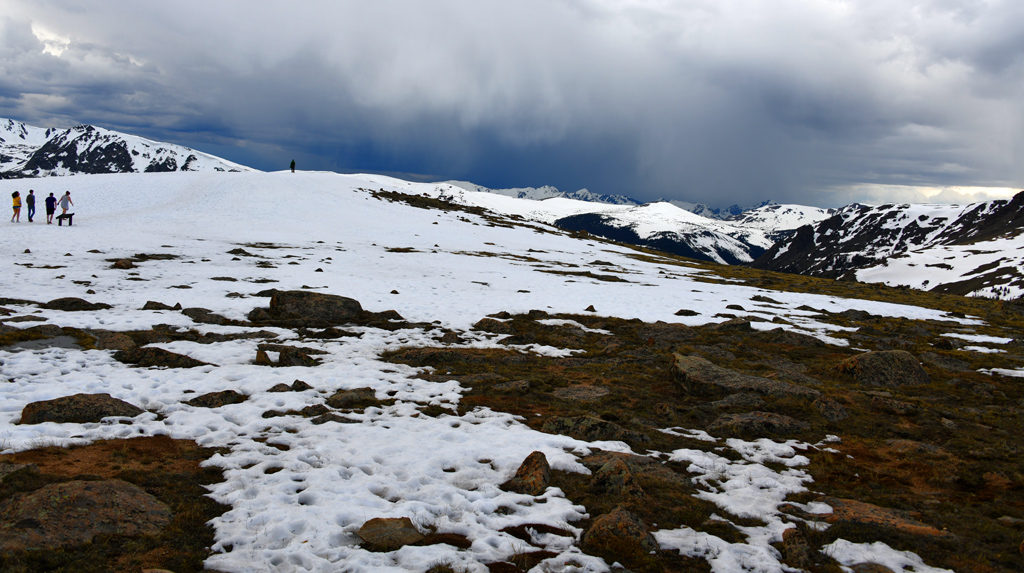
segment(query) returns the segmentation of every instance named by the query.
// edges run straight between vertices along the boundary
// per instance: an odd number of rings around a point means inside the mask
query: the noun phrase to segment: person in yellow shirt
[[[20,222],[21,199],[19,191],[15,191],[12,193],[13,207],[13,213],[12,217],[11,222]]]

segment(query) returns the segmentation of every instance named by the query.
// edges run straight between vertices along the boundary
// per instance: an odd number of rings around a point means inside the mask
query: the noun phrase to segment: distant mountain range
[[[838,209],[767,203],[746,211],[736,206],[720,210],[705,205],[673,200],[643,204],[627,196],[594,194],[585,189],[565,193],[554,187],[493,189],[462,181],[436,183],[435,196],[453,202],[472,205],[626,243],[641,245],[689,257],[727,264],[744,264],[763,269],[841,279],[877,282],[957,294],[1014,299],[1024,295],[1024,192],[1009,201],[994,201],[964,205],[851,205]],[[182,146],[158,142],[89,125],[63,129],[33,127],[11,119],[0,119],[0,178],[16,178],[106,173],[194,171],[254,171],[247,167]]]
[[[1002,298],[1020,298],[1024,292],[1024,191],[1009,199],[962,205],[918,205],[913,204],[870,206],[854,204],[838,210],[832,216],[813,225],[802,226],[788,238],[778,242],[751,265],[757,268],[841,279],[851,279],[958,294]]]
[[[86,174],[136,172],[209,171],[251,171],[250,168],[182,146],[158,142],[89,125],[82,125],[66,129],[42,128],[32,126],[10,119],[0,119],[0,178],[15,178]]]

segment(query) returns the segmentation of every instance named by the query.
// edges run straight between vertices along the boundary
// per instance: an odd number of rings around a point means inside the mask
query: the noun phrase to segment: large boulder
[[[886,351],[868,352],[854,356],[843,361],[839,366],[839,370],[851,374],[857,383],[865,386],[888,387],[927,384],[930,380],[929,376],[916,358],[908,352],[901,350],[890,350]]]
[[[701,357],[674,353],[676,380],[686,393],[707,396],[721,396],[743,392],[754,392],[765,395],[800,397],[813,399],[820,395],[819,391],[792,383],[744,374],[718,366]]]
[[[89,543],[98,535],[112,535],[133,536],[156,535],[171,522],[172,512],[168,506],[135,485],[119,480],[73,481],[50,484],[31,492],[17,495],[0,503],[0,551],[34,550],[52,550]]]
[[[87,394],[82,393],[48,400],[29,403],[23,408],[19,424],[36,424],[46,422],[69,423],[81,423],[98,422],[107,417],[115,416],[134,417],[144,412],[141,408],[113,397],[109,394],[104,393],[96,394]]]
[[[253,324],[276,326],[291,328],[328,328],[336,325],[349,324],[365,325],[388,329],[398,328],[406,326],[403,317],[395,311],[371,312],[363,310],[359,302],[353,299],[341,296],[307,291],[281,291],[275,290],[270,293],[271,298],[268,308],[257,308],[249,313],[248,318]]]
[[[364,312],[359,302],[353,299],[341,296],[307,291],[276,291],[271,297],[268,309],[257,308],[250,312],[249,319],[255,323],[297,327],[325,327],[356,322]]]

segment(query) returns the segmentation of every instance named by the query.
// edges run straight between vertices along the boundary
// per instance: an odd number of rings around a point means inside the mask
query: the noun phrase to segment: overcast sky
[[[387,172],[432,180],[463,179],[491,187],[553,186],[629,195],[644,200],[666,197],[721,206],[766,200],[829,206],[861,201],[951,200],[982,187],[1001,195],[1024,186],[1024,8],[1022,0],[500,0],[248,1],[0,0],[0,115],[47,128],[86,123],[189,146],[264,170],[284,169],[294,157],[300,169]]]

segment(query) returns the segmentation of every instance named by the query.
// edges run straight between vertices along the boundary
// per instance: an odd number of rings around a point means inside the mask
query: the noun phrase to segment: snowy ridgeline
[[[0,177],[30,177],[63,176],[77,174],[192,171],[253,171],[249,168],[181,145],[158,142],[136,136],[87,125],[63,129],[35,127],[9,119],[0,118]]]
[[[251,363],[259,341],[244,339],[211,345],[182,341],[157,345],[210,364],[190,369],[135,369],[113,360],[109,351],[58,348],[0,352],[0,377],[11,382],[0,387],[0,444],[9,452],[46,444],[71,444],[106,438],[166,434],[229,450],[208,461],[225,473],[210,495],[232,508],[213,522],[217,541],[207,566],[223,571],[417,571],[442,562],[464,571],[486,571],[485,563],[507,559],[524,550],[524,541],[501,530],[524,524],[546,524],[567,534],[536,534],[530,547],[551,552],[538,571],[608,571],[611,563],[580,552],[578,523],[588,512],[554,487],[535,497],[499,489],[531,451],[543,451],[555,469],[587,473],[577,457],[593,450],[629,451],[623,442],[588,442],[532,430],[514,415],[483,409],[455,414],[463,390],[457,382],[427,382],[415,376],[420,370],[381,361],[380,353],[410,346],[441,346],[436,330],[352,327],[361,337],[301,342],[324,352],[317,368],[265,368]],[[38,195],[70,189],[78,214],[74,228],[23,222],[5,227],[5,262],[0,287],[7,298],[45,301],[70,295],[113,305],[103,312],[67,312],[11,303],[7,308],[60,326],[112,330],[149,329],[158,323],[216,333],[250,332],[256,327],[199,325],[180,312],[140,309],[149,300],[204,308],[230,319],[242,319],[267,299],[252,296],[269,285],[282,290],[307,289],[352,297],[374,312],[395,309],[409,322],[434,322],[459,334],[465,347],[498,348],[501,337],[469,329],[476,320],[499,311],[578,313],[591,304],[603,315],[698,324],[711,322],[732,303],[762,312],[750,315],[757,329],[776,328],[771,316],[786,316],[786,328],[838,345],[837,326],[818,321],[807,306],[839,312],[853,308],[884,316],[943,319],[944,313],[923,308],[698,281],[700,269],[632,257],[629,249],[524,227],[494,226],[481,216],[465,212],[422,209],[375,198],[369,189],[436,195],[439,188],[384,177],[314,173],[93,175],[31,181]],[[766,525],[740,528],[747,540],[733,543],[685,527],[653,531],[660,547],[707,559],[715,572],[788,571],[773,546],[793,520],[778,509],[785,499],[812,486],[805,453],[828,443],[725,440],[682,428],[664,428],[665,432],[708,443],[707,448],[634,453],[663,456],[688,464],[698,495],[733,515],[759,517]],[[26,403],[77,393],[107,393],[149,410],[128,423],[15,425]],[[354,532],[370,517],[407,517],[420,527],[463,535],[473,543],[467,550],[446,545],[410,546],[384,553],[363,550]],[[297,416],[262,418],[264,411],[301,409],[335,391],[366,387],[394,403],[348,414],[353,423],[315,423]],[[877,544],[839,542],[828,550],[839,563],[877,562],[896,570],[931,571],[918,557]],[[248,396],[245,402],[212,409],[186,405],[189,397],[231,388]],[[598,259],[630,280],[611,282],[552,273],[551,269],[584,269]],[[109,262],[140,253],[164,253],[175,257],[142,261],[127,275]],[[270,393],[268,388],[300,378],[312,388],[300,392]],[[574,349],[532,346],[521,351],[565,356]],[[453,413],[431,417],[418,415],[424,405],[448,407]],[[271,327],[280,342],[299,337],[291,328]],[[799,506],[811,515],[829,512],[822,503]],[[24,188],[24,181],[0,181],[3,192]],[[682,305],[696,310],[691,317],[674,315]],[[252,257],[229,254],[242,247]]]

